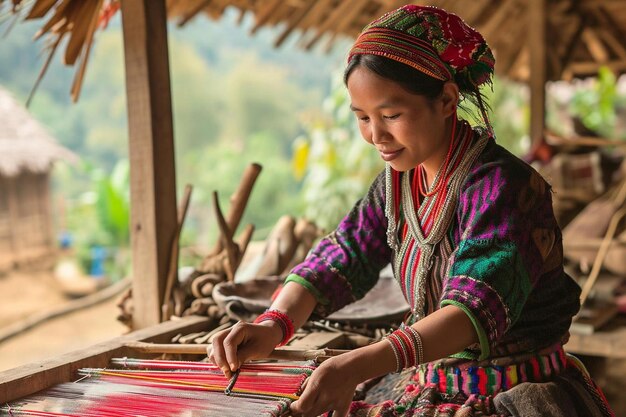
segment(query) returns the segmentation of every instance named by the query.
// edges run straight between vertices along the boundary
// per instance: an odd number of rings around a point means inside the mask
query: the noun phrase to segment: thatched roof
[[[73,153],[59,145],[29,113],[26,109],[15,100],[10,93],[0,87],[0,176],[15,176],[25,171],[40,173],[48,172],[53,162],[58,160],[75,161],[77,157]]]
[[[252,33],[264,26],[281,26],[282,32],[275,41],[277,47],[289,37],[298,36],[303,48],[311,48],[317,45],[331,46],[338,37],[355,37],[364,25],[383,13],[408,2],[395,0],[167,0],[168,17],[183,25],[200,14],[219,19],[228,7],[235,7],[243,14],[252,12],[256,21]],[[626,72],[626,0],[546,0],[548,11],[547,41],[548,45],[547,80],[552,80],[595,75],[600,66],[607,66],[618,73]],[[501,75],[518,80],[527,80],[529,76],[529,48],[526,41],[528,34],[536,28],[536,22],[532,22],[528,16],[532,0],[425,0],[412,3],[437,6],[456,13],[481,32],[495,51],[497,59],[496,71]],[[106,22],[119,8],[119,0],[0,0],[0,11],[9,10],[28,19],[45,18],[45,23],[37,36],[48,34],[51,38],[49,44],[52,52],[63,38],[70,38],[65,47],[64,62],[69,65],[79,64],[72,92],[74,99],[78,96],[91,44],[98,26]]]
[[[305,49],[321,44],[328,48],[338,36],[356,37],[365,25],[385,12],[407,3],[437,6],[457,14],[482,33],[497,55],[496,71],[507,77],[525,81],[529,77],[527,35],[533,28],[533,22],[529,21],[528,10],[532,5],[530,0],[424,0],[420,1],[368,0],[169,0],[168,5],[168,15],[182,25],[198,14],[205,14],[213,18],[220,18],[227,6],[233,6],[244,12],[254,12],[256,23],[253,32],[260,27],[281,25],[285,28],[276,40],[277,47],[289,36],[300,36],[301,44]],[[609,66],[617,72],[626,72],[626,0],[546,0],[549,15],[547,41],[549,46],[548,79],[553,80],[595,75],[601,65]]]

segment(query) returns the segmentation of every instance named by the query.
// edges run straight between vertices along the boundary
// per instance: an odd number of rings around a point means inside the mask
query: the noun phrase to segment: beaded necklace
[[[386,182],[387,192],[385,212],[388,218],[387,238],[390,246],[394,252],[394,275],[399,282],[412,311],[414,320],[420,320],[425,314],[426,280],[433,265],[435,248],[445,236],[456,208],[461,185],[469,173],[469,169],[490,138],[484,131],[474,142],[474,132],[467,122],[461,121],[459,129],[454,123],[452,140],[446,158],[437,173],[428,191],[422,167],[416,167],[412,172],[404,174],[393,170],[388,164],[386,170]]]

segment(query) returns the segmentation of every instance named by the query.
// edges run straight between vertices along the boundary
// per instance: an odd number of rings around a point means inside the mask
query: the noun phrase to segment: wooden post
[[[166,282],[171,241],[176,231],[177,221],[174,151],[165,0],[125,0],[121,2],[124,43],[129,127],[129,140],[132,262],[134,310],[132,327],[137,330],[160,322],[160,308]]]
[[[545,124],[545,101],[546,97],[545,90],[545,86],[547,79],[547,5],[546,0],[529,0],[527,7],[528,31],[527,42],[530,58],[530,130],[531,148],[541,143],[544,134]]]

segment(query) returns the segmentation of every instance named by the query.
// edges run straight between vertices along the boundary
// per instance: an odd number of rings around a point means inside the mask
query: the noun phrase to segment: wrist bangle
[[[416,366],[423,363],[424,361],[423,343],[420,335],[416,330],[409,326],[402,326],[402,327],[394,331],[387,336],[386,337],[394,352],[397,367],[396,372],[400,372],[402,369]]]
[[[400,354],[397,347],[393,341],[389,337],[385,339],[389,344],[391,347],[393,351],[396,363],[396,368],[395,372],[397,373],[401,371],[403,367],[402,367],[400,359]]]
[[[424,363],[424,358],[423,345],[421,337],[419,333],[414,329],[411,326],[407,326],[407,328],[413,337],[415,345],[415,357],[416,365],[420,365],[420,364]]]
[[[272,309],[268,309],[254,320],[254,323],[258,324],[269,320],[278,323],[282,331],[283,335],[281,341],[277,346],[279,347],[287,344],[294,334],[295,330],[293,322],[288,315],[278,310]]]

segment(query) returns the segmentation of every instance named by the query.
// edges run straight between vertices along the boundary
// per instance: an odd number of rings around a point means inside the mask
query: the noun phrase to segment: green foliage
[[[347,91],[341,82],[341,76],[336,76],[330,96],[324,102],[324,115],[312,118],[305,126],[306,132],[297,138],[294,144],[293,170],[296,177],[303,177],[302,188],[302,200],[305,205],[305,216],[327,230],[333,229],[356,201],[363,196],[376,175],[384,168],[384,164],[377,154],[361,137],[349,106]]]
[[[520,85],[498,77],[494,77],[493,88],[482,88],[485,101],[490,108],[489,117],[498,143],[516,155],[521,155],[528,149],[529,110],[527,102],[528,98],[524,87]],[[480,110],[470,103],[464,101],[463,106],[459,111],[459,116],[471,122],[475,122],[479,124],[484,124]]]
[[[591,88],[586,87],[576,89],[570,104],[570,110],[572,114],[580,119],[587,128],[605,137],[616,137],[616,111],[618,107],[626,107],[626,96],[620,97],[617,90],[617,80],[614,73],[608,68],[603,67],[599,70],[597,78],[592,83]]]
[[[68,173],[88,178],[87,190],[75,198],[67,199],[67,207],[65,228],[73,235],[73,244],[77,257],[85,272],[89,271],[92,260],[92,251],[94,247],[106,248],[107,254],[105,269],[109,277],[115,280],[125,276],[129,267],[128,251],[129,245],[129,169],[127,160],[120,160],[110,174],[88,163],[84,163],[75,170],[70,168]]]
[[[129,165],[127,160],[120,160],[114,168],[110,176],[105,175],[101,172],[93,172],[95,184],[96,194],[96,210],[98,217],[98,223],[103,229],[108,237],[104,244],[108,246],[120,247],[127,246],[129,241],[129,231],[128,229],[130,217],[129,198]]]
[[[247,33],[254,23],[248,15],[240,26],[229,12],[218,22],[197,18],[183,29],[170,27],[169,39],[176,162],[178,190],[188,183],[195,187],[182,238],[183,244],[212,245],[217,235],[210,194],[217,189],[224,212],[228,210],[230,196],[235,190],[248,163],[257,162],[264,166],[252,194],[242,224],[253,223],[256,227],[255,239],[263,238],[282,214],[305,215],[327,229],[332,229],[357,199],[361,197],[383,164],[376,152],[361,139],[348,103],[347,94],[335,69],[343,66],[346,44],[339,43],[332,54],[301,50],[292,41],[277,50],[271,44],[281,29],[262,29],[252,38]],[[79,104],[70,103],[69,90],[75,69],[62,67],[55,58],[32,103],[31,111],[61,143],[92,163],[91,168],[57,166],[54,180],[55,194],[67,200],[67,223],[63,226],[71,231],[85,254],[92,245],[128,247],[128,144],[126,97],[121,29],[118,16],[105,31],[98,32],[90,60]],[[16,25],[9,37],[0,41],[0,62],[9,64],[0,66],[0,80],[24,102],[43,63],[37,57],[41,44],[32,43],[32,36],[41,24],[37,22]],[[511,87],[497,79],[494,92],[486,92],[494,110],[493,123],[499,142],[516,151],[527,125],[523,94],[518,86]]]

